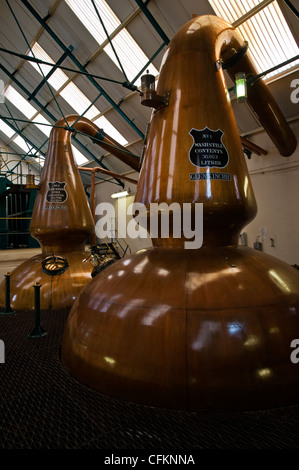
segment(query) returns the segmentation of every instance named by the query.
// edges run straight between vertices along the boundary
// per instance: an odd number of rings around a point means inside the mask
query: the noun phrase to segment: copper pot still
[[[93,266],[87,259],[91,254],[86,248],[87,239],[93,235],[95,226],[93,217],[73,154],[71,144],[71,135],[75,132],[80,132],[90,137],[95,143],[111,151],[118,159],[130,159],[127,163],[136,168],[139,160],[128,154],[126,150],[88,119],[75,115],[70,115],[63,119],[57,121],[51,131],[47,153],[35,202],[30,227],[30,235],[40,243],[41,253],[23,262],[11,272],[10,281],[11,306],[13,310],[34,310],[34,292],[33,285],[37,282],[41,283],[40,296],[40,308],[44,310],[61,309],[70,309],[79,293],[91,279],[91,274]],[[5,279],[0,285],[0,306],[4,306],[6,302],[5,295]],[[30,179],[28,182],[31,186],[35,182]]]
[[[218,17],[209,15],[194,18],[182,27],[171,41],[163,59],[156,92],[150,90],[143,98],[147,105],[152,102],[153,109],[135,201],[143,203],[149,211],[150,203],[192,203],[203,203],[203,245],[198,249],[185,249],[185,237],[153,238],[153,247],[120,260],[91,281],[79,294],[69,314],[64,333],[61,351],[62,364],[79,381],[103,393],[120,399],[147,405],[183,410],[214,409],[249,410],[281,406],[297,403],[299,394],[299,366],[290,360],[292,339],[299,337],[299,273],[294,268],[275,258],[259,251],[238,245],[239,234],[244,226],[255,217],[257,207],[222,69],[217,64],[226,64],[229,74],[238,71],[256,74],[243,40],[232,26]],[[292,155],[297,145],[295,137],[264,82],[260,80],[248,89],[248,102],[257,114],[282,156]],[[221,149],[212,159],[211,148]],[[206,148],[210,151],[194,152]]]

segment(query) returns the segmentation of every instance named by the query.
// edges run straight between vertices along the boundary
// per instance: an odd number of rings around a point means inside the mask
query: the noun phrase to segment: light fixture
[[[125,190],[123,191],[117,192],[113,194],[111,194],[111,198],[117,198],[124,197],[130,195],[130,190]]]
[[[149,70],[147,70],[147,73],[141,77],[141,91],[140,95],[141,101],[140,101],[142,105],[147,106],[158,109],[163,107],[168,104],[168,97],[158,95],[155,90],[155,76],[149,73]]]
[[[235,74],[235,80],[236,90],[237,102],[241,103],[246,101],[247,97],[247,86],[245,73],[241,72],[238,72],[240,73]]]

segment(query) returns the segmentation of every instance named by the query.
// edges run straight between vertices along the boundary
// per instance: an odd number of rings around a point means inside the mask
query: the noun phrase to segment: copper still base
[[[62,363],[79,381],[101,392],[124,400],[160,407],[195,410],[208,408],[239,410],[261,409],[297,403],[299,394],[299,365],[291,362],[291,341],[299,335],[299,272],[282,261],[253,249],[242,247],[203,247],[197,251],[171,248],[151,248],[118,261],[90,282],[76,299],[66,323],[61,352]]]
[[[10,278],[11,306],[13,310],[30,310],[34,309],[34,292],[33,285],[37,282],[41,283],[40,300],[40,308],[45,310],[50,309],[64,309],[71,308],[75,299],[83,288],[91,279],[91,273],[93,266],[88,262],[83,261],[91,254],[86,251],[74,251],[65,253],[56,253],[54,254],[67,260],[68,268],[60,274],[54,275],[47,274],[43,270],[42,263],[50,254],[43,254],[37,255],[25,261],[12,271]],[[0,286],[0,308],[5,305],[5,279]]]

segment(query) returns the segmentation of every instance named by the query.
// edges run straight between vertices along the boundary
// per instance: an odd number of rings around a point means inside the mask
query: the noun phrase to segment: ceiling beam
[[[34,17],[44,28],[47,32],[55,41],[59,45],[63,51],[67,53],[69,57],[76,66],[82,71],[87,72],[86,68],[80,62],[76,57],[54,32],[52,29],[37,12],[27,0],[21,0],[23,5],[27,8]],[[144,135],[141,131],[136,125],[119,107],[114,101],[106,92],[96,81],[93,77],[87,76],[87,78],[106,99],[113,107],[122,117],[135,131],[138,135],[144,138]]]
[[[16,83],[19,88],[30,98],[31,94],[23,84],[15,77],[13,73],[9,72],[4,65],[0,63],[0,69],[4,71],[14,83]],[[94,161],[105,169],[109,170],[92,152],[74,136],[72,138]],[[58,121],[58,118],[51,113],[47,108],[48,103],[44,106],[36,97],[32,97],[32,101],[51,119],[54,123]],[[123,187],[123,183],[121,180],[117,180],[117,183]],[[6,121],[11,128],[15,130],[15,128],[7,121]],[[16,131],[20,135],[24,138],[26,138],[22,135]]]
[[[137,4],[142,11],[160,36],[165,44],[169,44],[170,40],[158,23],[152,14],[148,9],[147,7],[148,1],[144,2],[141,0],[135,0]]]
[[[39,84],[31,94],[29,97],[29,101],[34,97],[43,86],[49,79],[57,69],[57,66],[63,63],[63,62],[68,55],[65,51],[61,57],[60,57],[56,63],[57,64],[53,64],[52,68],[48,74],[43,78]],[[70,45],[69,48],[72,52],[73,49],[73,46]]]

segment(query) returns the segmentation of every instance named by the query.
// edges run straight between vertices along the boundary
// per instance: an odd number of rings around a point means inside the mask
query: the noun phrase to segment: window
[[[33,122],[39,123],[43,123],[46,125],[40,124],[36,124],[37,127],[48,137],[49,137],[51,130],[51,124],[40,114],[38,114],[33,120]]]
[[[250,51],[258,73],[263,72],[299,54],[299,49],[284,17],[276,1],[275,0],[237,28],[244,39],[248,41]],[[258,0],[224,0],[220,2],[216,0],[208,0],[217,15],[232,24],[250,10],[261,2]],[[290,68],[299,63],[297,60],[266,75],[264,78],[272,77]]]
[[[99,114],[99,110],[95,106],[91,106],[85,114],[87,108],[91,105],[91,101],[87,98],[73,82],[71,82],[59,93],[79,115],[83,115],[88,119],[92,120],[96,116]]]
[[[80,166],[81,165],[88,162],[88,160],[76,147],[72,145],[72,149],[74,158],[77,164],[78,165]]]
[[[80,89],[73,82],[69,82],[65,87],[61,89],[60,94],[65,101],[80,115],[84,115],[88,119],[92,120],[101,113],[100,112]],[[103,127],[105,132],[120,143],[122,145],[127,144],[128,142],[103,115],[95,121],[96,125]],[[54,63],[53,59],[44,51],[38,43],[35,43],[32,49],[36,57],[47,62]],[[61,88],[68,79],[68,77],[62,72],[58,70],[49,78],[49,82],[55,74],[55,82],[51,83],[53,87]],[[39,129],[46,135],[49,136],[51,130],[51,126],[45,126],[36,124]],[[34,120],[36,122],[51,124],[39,113]],[[76,154],[80,160],[80,165],[88,161],[76,148]],[[45,75],[51,70],[51,66],[45,65],[43,71]],[[37,64],[30,62],[30,63],[41,75],[41,72]]]
[[[19,135],[17,135],[13,140],[13,142],[19,146],[23,151],[27,153],[28,152],[32,150],[32,147],[29,146],[29,144],[27,144],[24,138]]]
[[[104,116],[101,116],[101,117],[94,121],[94,122],[98,127],[103,129],[105,133],[106,133],[115,140],[121,145],[124,145],[128,143],[128,142],[115,128]]]
[[[11,138],[15,133],[15,131],[2,120],[0,118],[0,131],[4,133],[7,137]]]
[[[112,40],[113,46],[126,73],[129,80],[133,79],[147,63],[149,59],[126,29],[124,27]],[[68,5],[99,44],[102,45],[107,38],[105,31],[90,0],[65,0]],[[108,34],[111,35],[117,27],[121,25],[120,21],[104,0],[95,0],[95,4],[104,24]],[[112,60],[120,69],[120,65],[110,44],[104,46],[104,50]],[[157,75],[158,71],[151,63],[147,68],[152,75]]]
[[[58,69],[49,77],[47,81],[56,91],[60,89],[68,79],[68,77],[62,70]],[[43,61],[55,64],[53,60],[44,50],[36,41],[32,48],[32,52],[29,52],[28,56],[32,57],[32,56]],[[30,61],[29,63],[37,70],[40,75],[44,74],[45,77],[52,69],[51,65],[39,64]]]
[[[5,98],[7,99],[29,119],[29,120],[36,114],[37,110],[19,93],[10,85],[9,85],[6,90],[4,94]]]

